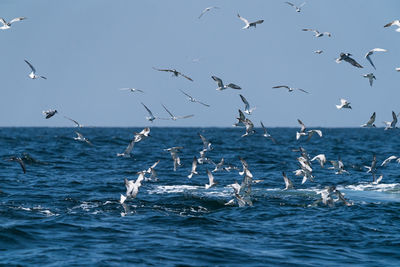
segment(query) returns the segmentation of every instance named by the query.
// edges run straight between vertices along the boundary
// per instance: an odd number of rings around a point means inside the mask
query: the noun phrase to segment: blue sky
[[[195,114],[193,118],[175,121],[154,121],[153,126],[232,126],[239,108],[244,109],[239,94],[243,94],[251,105],[258,107],[249,118],[257,125],[261,119],[267,127],[296,126],[298,117],[308,126],[339,127],[357,127],[367,121],[373,112],[377,113],[376,125],[383,126],[382,121],[391,119],[391,111],[400,112],[400,74],[393,69],[400,66],[400,33],[395,32],[395,27],[383,28],[385,24],[399,17],[400,1],[307,1],[300,14],[282,1],[192,1],[188,0],[174,1],[116,1],[88,0],[82,1],[2,0],[0,4],[1,16],[7,20],[24,15],[27,20],[13,24],[11,29],[0,31],[2,46],[2,63],[0,67],[0,126],[73,126],[63,115],[68,116],[87,126],[143,126],[152,125],[145,119],[146,113],[140,102],[144,102],[156,116],[167,117],[160,103],[165,105],[176,115]],[[226,81],[240,85],[244,90],[215,91],[216,85],[210,75],[215,75]],[[358,69],[345,62],[338,64],[334,61],[341,52],[349,52],[364,68]],[[243,24],[236,16],[237,12],[250,20],[264,19],[264,23],[248,30],[242,30]],[[162,72],[154,71],[152,67],[176,69],[193,78],[194,82]],[[377,53],[371,56],[378,70],[373,69],[363,56],[374,47],[386,48],[388,53]],[[46,76],[49,80],[32,80],[27,76],[30,71],[23,59],[28,60],[36,67],[38,74]],[[301,28],[312,28],[333,33],[331,37],[315,38],[311,32],[302,32]],[[311,94],[274,89],[270,87],[285,84],[307,90]],[[335,106],[342,97],[352,102],[353,110],[337,110]],[[210,108],[188,101],[179,90],[183,90],[200,100],[210,104]],[[47,121],[41,111],[56,108],[60,113]],[[377,79],[372,88],[362,74],[373,72]],[[144,94],[119,91],[123,87],[133,87],[144,90]],[[202,10],[209,6],[219,6],[219,10],[213,10],[198,19]],[[318,48],[325,52],[319,55],[312,52]],[[303,1],[292,1],[298,5]]]

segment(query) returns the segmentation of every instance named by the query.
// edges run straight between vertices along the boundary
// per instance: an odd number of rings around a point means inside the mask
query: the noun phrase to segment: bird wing
[[[163,107],[171,117],[175,117],[166,107],[162,104]]]
[[[196,102],[205,106],[209,107],[211,106],[207,104],[200,101],[195,100],[195,102]]]
[[[254,22],[252,23],[254,24],[261,24],[265,21],[263,20],[258,20]]]
[[[152,67],[154,70],[168,72],[175,72],[173,70],[169,69],[160,69],[153,67]]]
[[[371,53],[367,53],[366,57],[365,55],[366,58],[374,68],[375,70],[376,68],[370,57],[370,55],[373,53],[369,54]]]
[[[0,22],[5,26],[7,25],[7,22],[2,18],[0,18]]]
[[[207,169],[207,173],[209,180],[209,184],[211,185],[215,183],[214,181],[214,177],[212,173]]]
[[[80,125],[77,121],[70,118],[66,116],[63,117],[73,122],[79,127]]]
[[[289,89],[289,86],[283,85],[280,85],[272,87],[273,88],[284,88]]]
[[[193,79],[179,72],[178,73],[178,74],[191,81],[193,81]]]
[[[146,105],[141,102],[141,103],[147,111],[151,117],[154,117],[151,111]]]
[[[299,8],[303,7],[306,3],[307,2],[303,2],[299,7]]]
[[[214,81],[216,81],[218,86],[220,87],[224,87],[223,82],[221,79],[215,76],[211,76]]]
[[[192,162],[192,168],[191,172],[194,173],[192,172],[196,172],[197,164],[197,159],[195,155]]]
[[[296,88],[299,90],[305,93],[309,94],[309,92],[302,89],[300,88]]]
[[[250,108],[250,106],[248,102],[244,96],[240,94],[239,97],[240,95],[241,99],[245,105],[245,110],[249,110]]]
[[[191,115],[181,116],[175,117],[179,119],[184,119],[189,118],[194,116],[192,113]]]
[[[30,63],[26,60],[24,60],[29,66],[34,73],[36,72],[36,71],[32,64]]]
[[[26,19],[26,17],[19,17],[12,19],[9,23],[9,24],[13,24],[12,23]]]
[[[397,22],[399,22],[399,20],[395,20],[391,22],[390,22],[383,26],[385,27],[389,27],[396,23]]]
[[[180,90],[182,93],[191,99],[193,99],[193,97],[186,93],[182,90]]]
[[[247,25],[249,25],[249,24],[248,20],[242,17],[238,14],[237,15],[239,18],[240,19]]]
[[[238,112],[239,110],[239,118],[237,118],[241,121],[244,121],[246,119],[244,114],[239,108]]]
[[[239,89],[237,90],[243,89],[241,87],[235,84],[231,83],[230,83],[226,86],[231,88],[234,89]]]
[[[284,2],[287,4],[293,7],[295,7],[295,5],[293,3],[289,2]]]
[[[395,126],[397,122],[398,121],[397,116],[393,110],[392,113],[393,120],[391,124],[392,127],[396,127]]]
[[[261,120],[260,122],[262,127],[264,131],[264,134],[267,134],[267,130],[263,124]]]
[[[210,8],[205,8],[201,13],[199,17],[197,18],[200,19],[208,10],[209,12]]]
[[[366,123],[369,124],[373,124],[376,118],[376,112],[374,112],[370,118],[370,120]]]
[[[134,141],[133,139],[129,144],[125,150],[123,154],[128,155],[131,153],[134,147],[135,142]]]
[[[361,68],[363,68],[363,66],[361,65],[355,60],[349,56],[348,55],[345,59],[344,57],[344,60],[356,67]]]
[[[306,128],[306,127],[303,122],[299,119],[297,119],[298,123],[300,124],[301,128],[300,132],[304,132]]]
[[[379,48],[375,48],[369,51],[372,52],[387,52],[387,50],[385,49]]]

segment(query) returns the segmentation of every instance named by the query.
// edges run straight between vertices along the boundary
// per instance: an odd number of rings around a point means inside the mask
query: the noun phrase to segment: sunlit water
[[[372,175],[366,173],[362,165],[370,165],[373,153],[377,155],[379,165],[386,158],[392,155],[400,156],[399,132],[380,129],[323,129],[323,139],[315,136],[308,142],[295,140],[295,129],[285,128],[269,129],[280,144],[275,145],[263,137],[260,130],[253,136],[242,138],[243,128],[229,129],[204,128],[152,128],[150,137],[136,144],[131,158],[115,157],[123,151],[138,128],[83,128],[78,130],[92,142],[93,146],[73,140],[75,128],[0,128],[0,223],[0,264],[65,266],[91,264],[115,265],[135,264],[163,266],[174,265],[202,266],[223,265],[235,266],[280,264],[318,266],[351,264],[355,265],[400,266],[400,166],[394,161],[383,168],[378,168],[377,173],[385,175],[379,185],[372,185]],[[198,167],[199,174],[189,180],[187,176],[190,172],[193,156],[198,156],[203,144],[197,133],[202,134],[212,142],[214,149],[207,154],[216,163],[224,156],[226,162],[240,167],[239,155],[246,159],[255,179],[265,180],[252,186],[253,207],[224,206],[233,196],[233,190],[228,185],[243,178],[236,171],[214,173],[218,185],[208,190],[203,189],[208,180],[205,168],[212,170],[213,166],[205,164]],[[321,168],[316,161],[313,165],[315,180],[301,185],[302,177],[297,177],[291,172],[299,167],[296,159],[300,154],[291,150],[303,146],[312,157],[323,152],[330,161],[341,157],[349,174],[335,175],[333,169]],[[159,178],[157,182],[144,182],[136,199],[127,199],[127,211],[119,203],[120,194],[125,194],[124,178],[136,179],[136,172],[146,169],[157,160],[161,160],[156,168]],[[348,207],[338,202],[334,207],[312,204],[320,198],[317,192],[328,185],[335,185],[353,205]],[[172,158],[164,149],[173,146],[183,146],[181,157],[183,165],[174,172]],[[21,156],[25,158],[27,173],[23,173],[18,163],[5,161],[11,156]],[[285,191],[281,171],[285,171],[294,184],[295,190]]]

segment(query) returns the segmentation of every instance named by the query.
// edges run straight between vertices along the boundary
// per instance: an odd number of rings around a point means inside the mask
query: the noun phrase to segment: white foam
[[[204,187],[199,186],[183,185],[169,185],[165,186],[157,186],[153,189],[147,192],[150,194],[161,194],[176,193],[180,193],[188,191],[197,190]]]
[[[345,189],[357,191],[369,191],[386,192],[388,191],[392,193],[400,193],[400,184],[396,183],[390,184],[382,184],[384,183],[379,184],[365,183],[360,183],[362,184],[351,185],[345,186],[341,188],[338,187],[339,190],[344,188]]]

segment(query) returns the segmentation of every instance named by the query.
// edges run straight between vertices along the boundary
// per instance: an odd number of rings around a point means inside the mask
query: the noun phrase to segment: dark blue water
[[[0,264],[69,266],[74,265],[153,265],[160,266],[183,265],[191,266],[304,265],[308,266],[345,265],[400,266],[400,166],[395,161],[376,171],[384,176],[381,184],[371,185],[372,176],[366,173],[362,166],[371,164],[372,156],[376,152],[379,166],[385,158],[394,155],[400,156],[399,132],[380,129],[323,129],[324,138],[314,137],[308,142],[295,140],[295,129],[269,129],[279,142],[277,146],[261,136],[261,130],[255,135],[241,139],[244,129],[152,128],[150,137],[136,144],[131,158],[115,157],[123,151],[135,132],[142,130],[138,128],[84,128],[80,130],[94,145],[73,140],[75,128],[0,128]],[[202,148],[199,132],[211,141],[214,147],[207,155],[217,163],[224,156],[225,162],[240,166],[239,156],[245,158],[255,179],[265,180],[252,186],[253,207],[224,206],[233,196],[233,190],[228,185],[243,178],[235,171],[214,173],[218,185],[208,190],[203,189],[208,180],[205,169],[213,169],[212,165],[198,165],[199,174],[188,180],[192,159]],[[318,163],[313,164],[315,180],[301,185],[302,177],[297,177],[291,172],[299,167],[296,159],[300,154],[291,150],[302,145],[312,157],[323,152],[330,161],[341,157],[349,174],[335,175],[333,170],[320,167]],[[136,179],[136,172],[146,169],[157,160],[161,161],[156,168],[159,178],[157,182],[144,182],[136,199],[127,199],[127,212],[119,202],[120,194],[125,194],[124,178]],[[316,192],[328,185],[336,185],[354,205],[346,206],[338,202],[334,206],[312,205],[320,197]],[[171,155],[163,149],[174,146],[184,146],[181,156],[183,165],[174,173]],[[297,189],[285,191],[281,171],[286,171]],[[12,156],[24,157],[27,173],[23,173],[18,163],[4,160]]]

